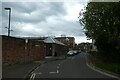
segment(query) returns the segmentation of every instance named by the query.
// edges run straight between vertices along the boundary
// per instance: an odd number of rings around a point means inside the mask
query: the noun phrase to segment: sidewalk
[[[46,58],[42,61],[37,61],[29,63],[19,64],[14,65],[5,67],[3,65],[2,72],[2,77],[5,78],[20,78],[20,80],[24,80],[30,73],[31,72],[36,68],[42,64],[52,61],[63,59],[66,59],[63,57],[48,57]]]

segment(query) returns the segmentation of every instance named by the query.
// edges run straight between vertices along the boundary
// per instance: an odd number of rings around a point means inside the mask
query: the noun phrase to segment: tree
[[[88,3],[86,8],[85,11],[86,12],[81,13],[80,16],[84,16],[83,17],[79,19],[80,23],[84,26],[86,36],[90,38],[95,40],[95,44],[97,47],[97,48],[101,55],[104,55],[105,57],[109,57],[110,59],[114,57],[115,61],[119,60],[120,58],[120,2],[99,2],[101,3],[95,2],[91,2],[89,3]]]

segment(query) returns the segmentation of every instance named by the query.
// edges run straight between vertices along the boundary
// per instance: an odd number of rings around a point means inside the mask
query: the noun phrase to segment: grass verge
[[[95,64],[95,66],[104,70],[106,70],[117,74],[120,75],[120,64],[106,64],[102,63],[104,64]]]

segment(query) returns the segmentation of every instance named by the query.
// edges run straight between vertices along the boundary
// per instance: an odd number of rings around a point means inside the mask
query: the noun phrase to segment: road
[[[77,55],[72,57],[68,57],[67,59],[63,60],[59,60],[51,62],[44,64],[43,64],[37,68],[37,69],[33,71],[30,77],[30,80],[34,80],[36,78],[101,78],[103,80],[103,78],[112,78],[108,76],[107,76],[92,69],[87,66],[86,63],[85,54],[83,53],[81,53]],[[112,80],[116,80],[114,79],[109,79]]]

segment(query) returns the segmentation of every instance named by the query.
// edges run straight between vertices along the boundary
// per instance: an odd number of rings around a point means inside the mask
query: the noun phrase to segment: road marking
[[[60,66],[59,68],[60,64],[58,64],[57,69],[57,71],[55,72],[48,72],[51,74],[59,73],[59,70]]]
[[[57,71],[55,72],[49,72],[50,74],[59,73],[59,66],[57,66]]]
[[[36,75],[36,74],[34,72],[33,79],[34,80]]]
[[[32,74],[30,78],[30,80],[32,80],[33,74]]]
[[[42,72],[37,73],[40,74],[42,74]]]
[[[52,74],[53,74],[58,72],[48,72]]]
[[[57,72],[48,72],[51,74],[59,73],[59,70],[55,71]]]
[[[59,70],[57,70],[57,73],[59,73]]]
[[[59,66],[57,66],[57,69],[59,69]]]
[[[74,59],[74,57],[71,58]]]
[[[33,73],[30,78],[30,80],[34,80],[36,75],[37,74]]]

